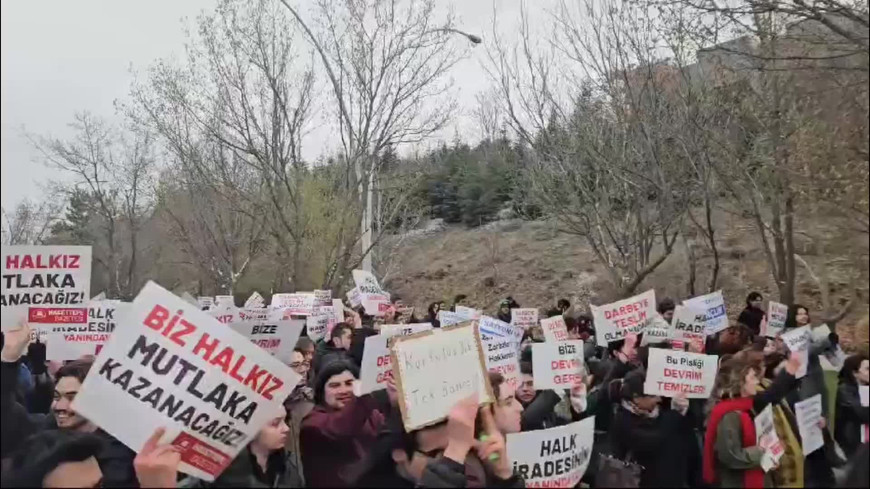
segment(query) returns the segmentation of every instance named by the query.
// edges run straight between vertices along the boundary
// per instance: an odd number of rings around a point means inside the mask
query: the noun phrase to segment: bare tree
[[[50,235],[52,225],[58,217],[62,209],[62,202],[52,199],[47,199],[40,202],[35,202],[29,199],[25,199],[19,203],[11,213],[7,213],[5,209],[2,210],[2,243],[10,245],[24,245],[28,244],[37,245],[42,244]]]
[[[96,247],[94,258],[106,271],[107,293],[114,297],[130,299],[138,292],[142,278],[139,274],[140,236],[142,225],[149,217],[154,202],[152,192],[156,166],[151,135],[143,131],[123,131],[88,113],[80,113],[75,116],[75,122],[71,125],[76,135],[69,140],[54,138],[30,138],[43,157],[46,164],[65,172],[72,177],[72,183],[67,186],[66,192],[84,191],[91,200],[96,218],[96,231],[90,236],[92,245]]]

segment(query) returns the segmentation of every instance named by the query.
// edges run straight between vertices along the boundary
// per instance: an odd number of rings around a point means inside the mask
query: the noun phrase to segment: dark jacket
[[[760,333],[760,327],[766,313],[763,310],[754,308],[748,305],[740,314],[738,318],[738,322],[747,326],[753,334],[753,336],[758,336]]]
[[[264,473],[249,448],[245,447],[222,473],[211,483],[190,477],[180,482],[179,487],[196,488],[300,488],[304,487],[299,471],[286,451],[280,450],[273,452],[267,461],[267,469]]]
[[[423,473],[418,487],[438,489],[457,488],[464,488],[467,484],[466,466],[448,458],[441,457],[428,463]],[[500,479],[488,473],[487,472],[485,481],[481,481],[484,487],[511,488],[521,488],[525,487],[525,481],[520,477],[515,475],[506,480]]]
[[[296,467],[301,477],[303,470],[301,454],[300,437],[302,422],[305,417],[314,408],[313,395],[313,390],[306,386],[302,386],[295,389],[284,403],[287,414],[286,422],[290,430],[287,436],[287,440],[285,447],[292,462]]]
[[[354,329],[352,333],[352,344],[349,352],[349,356],[358,367],[361,366],[363,357],[366,337],[377,335],[379,333],[374,328],[368,327],[364,327],[362,328]]]
[[[312,369],[313,369],[316,375],[326,365],[337,360],[348,360],[354,362],[348,351],[343,349],[334,347],[331,342],[322,342],[318,344],[313,361]]]
[[[349,487],[356,472],[358,464],[362,463],[369,448],[374,442],[385,417],[376,409],[377,403],[373,396],[368,395],[353,399],[340,411],[319,404],[303,419],[300,435],[300,443],[306,487]]]
[[[524,406],[523,412],[521,416],[521,430],[525,432],[550,428],[566,424],[570,421],[559,416],[555,411],[556,406],[561,402],[560,396],[555,392],[551,390],[538,391],[535,397],[529,404]]]
[[[870,423],[870,407],[861,406],[858,385],[851,381],[843,381],[839,385],[837,393],[835,423],[835,438],[847,457],[851,457],[861,445],[860,436],[861,425]]]
[[[688,462],[691,448],[686,443],[692,433],[691,420],[675,411],[662,411],[657,418],[649,418],[634,414],[623,406],[619,406],[613,419],[610,432],[612,450],[615,457],[623,460],[635,462],[643,467],[640,483],[640,487],[687,487]]]

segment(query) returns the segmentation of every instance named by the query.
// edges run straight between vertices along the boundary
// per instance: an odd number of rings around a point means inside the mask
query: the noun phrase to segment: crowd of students
[[[45,361],[45,344],[31,342],[27,325],[4,333],[2,351],[2,448],[2,487],[523,487],[526,481],[511,468],[504,438],[509,434],[556,427],[591,417],[595,418],[594,454],[581,484],[600,487],[635,483],[642,487],[867,487],[868,446],[859,435],[870,414],[859,398],[859,387],[870,384],[867,354],[853,354],[842,363],[833,414],[828,412],[828,399],[820,358],[837,350],[839,339],[835,332],[811,342],[806,375],[796,379],[802,360],[779,339],[760,336],[765,314],[761,294],[751,293],[737,323],[701,343],[643,345],[642,337],[631,335],[604,348],[594,346],[595,326],[589,314],[575,314],[565,299],[546,315],[563,315],[571,338],[584,340],[585,373],[564,392],[535,391],[530,343],[542,340],[530,331],[520,344],[520,383],[515,389],[500,373],[490,373],[495,403],[480,408],[474,398],[458,402],[444,422],[409,433],[403,427],[395,385],[388,382],[387,389],[358,397],[355,392],[366,337],[378,334],[378,323],[393,323],[395,307],[380,321],[353,310],[321,341],[300,337],[289,366],[302,377],[284,403],[285,412],[271,420],[213,483],[178,474],[179,455],[171,446],[159,444],[162,430],[155,432],[138,454],[75,412],[71,405],[94,360],[90,356],[61,365]],[[643,392],[649,348],[677,348],[719,356],[719,370],[711,399],[661,398]],[[804,457],[794,411],[795,402],[822,394],[824,447]],[[786,451],[769,471],[761,469],[765,451],[757,445],[754,419],[767,405],[772,407],[776,432]],[[787,329],[812,324],[808,308],[796,304],[790,308]],[[520,306],[510,297],[501,302],[495,316],[510,322],[510,310]],[[438,312],[447,306],[436,301],[421,320],[439,327]],[[663,300],[657,310],[667,321],[673,317],[674,301]],[[467,298],[458,295],[452,306],[462,305]]]

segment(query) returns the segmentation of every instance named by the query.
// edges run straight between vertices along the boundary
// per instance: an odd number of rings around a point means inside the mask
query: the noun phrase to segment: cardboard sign
[[[265,300],[262,295],[255,290],[251,295],[246,301],[244,305],[245,309],[257,309],[265,307]]]
[[[90,246],[2,246],[2,280],[0,280],[0,328],[4,331],[17,328],[21,321],[28,320],[28,312],[31,307],[44,309],[48,311],[55,309],[82,308],[90,297],[90,289],[92,250]]]
[[[657,348],[650,348],[649,353],[648,368],[644,385],[644,391],[645,395],[673,397],[680,393],[684,393],[687,398],[710,398],[718,369],[718,356],[693,353]]]
[[[587,470],[592,452],[595,424],[595,417],[591,416],[583,420],[566,425],[548,429],[506,434],[506,451],[516,474],[524,478],[526,488],[576,487]]]
[[[559,342],[568,340],[569,338],[566,324],[563,317],[560,315],[549,318],[543,319],[540,322],[546,342]]]
[[[777,337],[782,333],[785,328],[788,314],[788,306],[774,301],[770,301],[768,307],[765,324],[766,324],[766,329],[761,333],[765,336],[773,338]]]
[[[231,328],[242,336],[249,339],[252,343],[270,354],[285,364],[291,363],[293,351],[307,321],[295,319],[287,320],[277,318],[273,316],[270,320],[245,320],[232,323]]]
[[[866,407],[870,406],[870,386],[864,385],[859,385],[859,392],[860,402],[861,406]],[[864,424],[860,426],[861,432],[861,443],[867,443],[870,438],[870,424]]]
[[[706,311],[706,335],[712,335],[729,327],[729,321],[726,312],[724,297],[721,290],[715,292],[683,301],[683,305],[694,309]]]
[[[674,315],[671,323],[670,336],[672,340],[689,342],[695,341],[705,342],[707,333],[706,326],[706,312],[697,310],[681,305],[676,305],[674,311]]]
[[[821,394],[817,394],[803,401],[796,402],[794,411],[800,434],[802,445],[802,449],[805,456],[824,446],[824,438],[822,430],[817,424],[822,417],[822,401]]]
[[[754,419],[757,441],[757,445],[770,454],[770,462],[775,465],[781,458],[785,452],[784,446],[779,439],[776,433],[772,407],[769,403]],[[762,467],[765,471],[769,471],[773,466],[769,467]],[[762,461],[769,460],[764,458]]]
[[[479,340],[477,323],[473,322],[466,325],[440,329],[437,334],[429,331],[406,337],[397,337],[391,349],[391,361],[399,397],[399,404],[404,425],[408,432],[434,424],[446,418],[455,403],[477,392],[479,404],[491,403],[494,399],[485,366],[483,350]]]
[[[640,334],[657,314],[656,308],[655,291],[650,290],[636,296],[602,306],[590,306],[593,315],[596,332],[596,339],[598,346],[605,346],[610,343],[624,339],[627,334]]]
[[[534,390],[561,390],[570,389],[575,381],[583,379],[584,373],[583,340],[571,340],[557,343],[552,342],[536,343],[532,344],[532,357],[534,377]]]
[[[450,311],[444,310],[440,310],[437,315],[441,327],[443,327],[458,324],[469,320],[469,319],[460,314]]]
[[[460,305],[456,305],[454,308],[455,313],[460,315],[465,318],[469,320],[473,320],[480,319],[482,315],[482,311],[472,308]]]
[[[787,331],[780,336],[790,352],[798,353],[801,357],[801,365],[795,376],[797,378],[801,378],[805,376],[807,372],[810,345],[812,336],[809,325],[803,327],[791,329]]]
[[[214,307],[214,300],[212,297],[204,296],[197,297],[197,301],[201,310],[208,310]]]
[[[175,446],[182,456],[179,471],[212,482],[266,424],[282,411],[282,404],[301,378],[294,371],[226,326],[150,281],[132,304],[122,327],[117,328],[108,343],[103,347],[73,403],[73,409],[137,452],[159,426],[168,430],[161,441]]]
[[[401,336],[408,336],[433,329],[429,322],[410,325],[387,325],[386,329],[382,328],[379,335],[366,337],[360,373],[360,394],[365,394],[385,389],[388,381],[392,378],[392,363],[389,348],[389,340],[394,337]]]
[[[86,355],[96,355],[99,350],[110,338],[118,323],[118,318],[126,314],[130,304],[112,300],[90,301],[85,310],[86,314],[83,322],[75,324],[59,324],[50,329],[46,343],[46,359],[54,361],[74,360]]]
[[[511,324],[518,326],[524,329],[528,329],[538,325],[538,316],[539,314],[538,309],[530,308],[521,308],[519,309],[511,309]]]

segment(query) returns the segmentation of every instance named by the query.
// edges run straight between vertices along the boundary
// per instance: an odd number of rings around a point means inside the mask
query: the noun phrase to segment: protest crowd
[[[477,310],[463,294],[418,311],[383,290],[371,272],[354,271],[354,286],[342,301],[326,291],[273,294],[269,305],[257,292],[241,307],[230,297],[180,297],[150,282],[131,304],[89,294],[90,250],[86,247],[13,247],[3,248],[2,441],[2,487],[868,487],[868,358],[866,353],[845,353],[834,326],[815,321],[811,309],[797,304],[779,304],[751,291],[742,312],[728,315],[721,292],[679,301],[655,296],[655,290],[583,311],[562,298],[554,307],[529,306],[507,296],[494,311]],[[836,390],[826,384],[826,371],[839,371]]]

